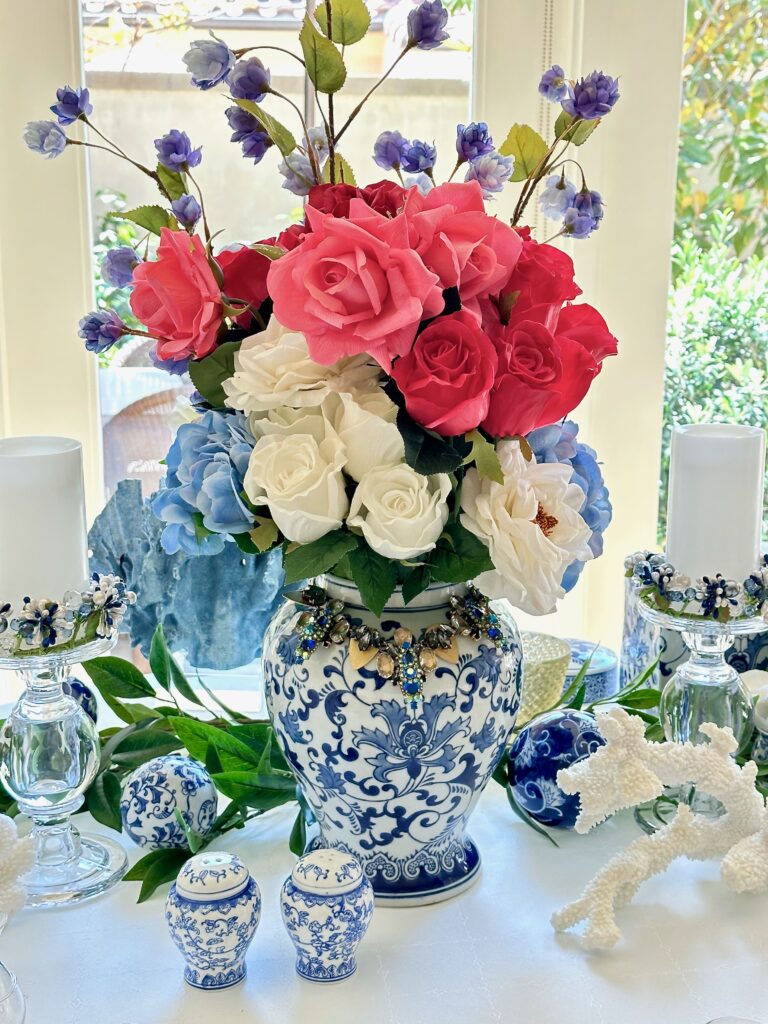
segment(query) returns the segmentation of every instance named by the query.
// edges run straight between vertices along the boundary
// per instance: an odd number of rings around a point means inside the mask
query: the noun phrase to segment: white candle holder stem
[[[82,806],[85,792],[99,771],[100,745],[96,727],[77,702],[62,689],[73,665],[107,653],[114,645],[114,639],[100,639],[78,647],[32,656],[0,659],[0,668],[15,669],[24,681],[25,690],[0,730],[0,776],[7,791],[15,798],[21,812],[32,820],[36,854],[35,864],[24,880],[30,906],[54,906],[72,903],[102,893],[121,879],[127,868],[127,856],[119,844],[103,837],[81,836],[69,817]]]

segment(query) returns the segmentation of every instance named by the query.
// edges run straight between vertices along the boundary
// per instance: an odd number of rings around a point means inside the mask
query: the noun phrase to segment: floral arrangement
[[[217,250],[197,178],[203,151],[177,128],[156,139],[155,169],[127,155],[95,126],[88,89],[61,88],[52,109],[58,121],[32,122],[24,134],[29,148],[53,158],[73,144],[106,149],[155,181],[163,203],[122,212],[121,216],[160,239],[152,258],[127,245],[106,253],[102,276],[117,288],[130,288],[130,308],[146,330],[130,328],[111,309],[100,308],[81,319],[80,334],[89,350],[102,353],[127,333],[153,338],[156,365],[192,378],[197,418],[181,427],[167,457],[167,477],[152,506],[163,522],[165,549],[212,554],[232,540],[251,555],[282,546],[288,582],[332,572],[354,580],[369,607],[379,613],[397,585],[409,601],[433,582],[477,581],[483,592],[534,613],[547,613],[575,582],[584,563],[599,554],[612,510],[595,454],[565,418],[582,400],[617,343],[597,309],[580,301],[571,258],[557,247],[535,240],[521,219],[541,182],[541,209],[560,224],[553,237],[585,238],[600,227],[604,205],[566,149],[582,146],[619,99],[617,82],[600,71],[570,82],[558,65],[545,72],[539,93],[562,107],[551,143],[527,125],[515,124],[497,148],[485,122],[457,126],[455,163],[447,181],[437,184],[435,145],[387,129],[373,142],[373,162],[394,177],[362,186],[339,147],[371,95],[408,51],[438,47],[447,37],[448,13],[440,0],[425,0],[409,14],[407,41],[394,63],[340,125],[333,103],[346,78],[343,50],[365,37],[371,18],[363,0],[324,0],[300,27],[298,59],[316,91],[321,124],[314,126],[273,86],[269,69],[252,48],[234,51],[216,37],[195,41],[183,58],[196,88],[227,92],[226,120],[244,157],[258,164],[271,147],[280,150],[283,187],[306,199],[303,220],[274,237]],[[521,186],[511,223],[495,218],[485,204],[512,182]],[[300,142],[272,111],[281,102],[289,105],[301,124]],[[63,130],[79,123],[88,133],[77,140]],[[570,165],[580,173],[580,187],[565,175]]]

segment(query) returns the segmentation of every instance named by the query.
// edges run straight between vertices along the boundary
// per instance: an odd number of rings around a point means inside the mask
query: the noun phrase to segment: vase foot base
[[[374,902],[377,907],[400,907],[404,908],[431,905],[454,898],[473,886],[478,880],[480,876],[480,863],[479,860],[472,870],[461,878],[448,885],[437,886],[421,891],[405,892],[400,895],[390,892],[377,892],[374,883]]]
[[[94,897],[108,890],[119,881],[127,871],[128,863],[126,853],[120,844],[110,839],[102,837],[82,836],[80,840],[80,853],[74,860],[59,864],[36,863],[24,879],[27,895],[26,905],[32,907],[53,907],[67,905]]]

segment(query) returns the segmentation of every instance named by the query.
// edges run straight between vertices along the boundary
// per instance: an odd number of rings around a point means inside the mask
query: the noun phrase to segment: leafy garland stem
[[[332,93],[328,94],[328,129],[327,133],[329,148],[329,175],[331,184],[336,184],[335,147],[335,126],[334,97]],[[327,35],[329,39],[333,40],[333,17],[331,0],[325,0],[325,4],[327,27]]]
[[[273,89],[269,89],[270,93],[288,103],[294,110],[299,118],[307,145],[307,153],[317,185],[322,182],[322,178],[316,152],[310,141],[309,132],[304,116],[298,106],[288,97]]]
[[[408,44],[395,59],[391,65],[383,75],[369,90],[353,110],[335,137],[334,144],[338,143],[350,125],[360,112],[367,101],[389,76],[398,64],[414,44]]]
[[[561,142],[565,142],[565,146],[558,155],[563,156],[571,140],[569,134],[576,126],[581,124],[581,119],[577,119],[567,126],[562,133],[552,144],[525,181],[516,205],[511,223],[514,227],[519,221],[537,185],[548,169],[549,162],[554,156],[556,149]]]

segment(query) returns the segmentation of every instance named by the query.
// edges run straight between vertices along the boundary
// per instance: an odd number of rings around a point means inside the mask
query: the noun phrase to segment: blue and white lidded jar
[[[245,956],[260,921],[262,901],[258,884],[238,856],[229,853],[209,851],[196,855],[184,864],[166,899],[165,916],[171,937],[186,961],[185,980],[193,987],[211,990],[227,988],[242,981],[246,974]]]
[[[300,858],[281,889],[281,911],[285,926],[297,950],[296,971],[301,976],[314,982],[336,982],[351,976],[357,968],[356,955],[357,949],[370,923],[374,906],[373,889],[360,864],[353,856],[339,849],[320,848]]]
[[[614,696],[620,688],[618,659],[616,654],[608,648],[585,640],[568,639],[571,650],[571,660],[567,670],[564,691],[570,686],[585,662],[591,658],[584,677],[586,704]]]
[[[177,809],[191,830],[203,838],[211,832],[217,813],[217,792],[209,773],[201,763],[187,756],[175,753],[156,757],[136,769],[123,781],[120,808],[123,830],[136,844],[149,850],[187,847],[187,837],[176,816]]]

